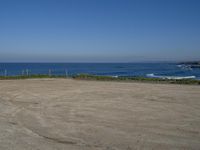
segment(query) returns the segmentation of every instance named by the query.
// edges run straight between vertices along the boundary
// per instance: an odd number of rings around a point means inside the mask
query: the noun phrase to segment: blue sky
[[[0,61],[3,62],[112,62],[165,61],[200,60],[200,0],[0,0]]]

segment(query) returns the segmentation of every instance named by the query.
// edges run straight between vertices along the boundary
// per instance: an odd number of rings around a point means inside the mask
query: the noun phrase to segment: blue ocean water
[[[193,76],[197,79],[200,79],[200,68],[194,68],[196,69],[180,67],[178,64],[174,63],[0,63],[0,76],[4,76],[6,71],[6,75],[12,76],[25,74],[27,69],[29,74],[48,74],[50,69],[52,75],[66,75],[66,73],[69,75],[74,75],[84,73],[96,75],[117,76],[136,76],[149,77],[147,76],[156,77],[164,76],[183,77]]]

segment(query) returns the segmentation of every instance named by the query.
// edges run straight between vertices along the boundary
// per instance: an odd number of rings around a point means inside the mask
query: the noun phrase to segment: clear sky
[[[194,60],[200,60],[200,0],[0,0],[0,62],[91,62],[124,62],[147,61],[171,61]]]

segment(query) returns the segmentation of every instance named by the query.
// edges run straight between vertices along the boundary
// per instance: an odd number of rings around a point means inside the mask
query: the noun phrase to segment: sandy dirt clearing
[[[68,79],[31,79],[29,80],[10,80],[0,81],[0,150],[123,150],[146,149],[157,149],[161,150],[170,149],[189,149],[200,150],[200,86],[160,84],[136,83],[109,82],[93,81],[83,81]]]

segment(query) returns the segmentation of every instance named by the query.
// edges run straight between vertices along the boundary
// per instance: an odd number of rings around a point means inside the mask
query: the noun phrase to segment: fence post
[[[49,77],[51,77],[51,69],[49,69]]]
[[[22,76],[24,76],[24,70],[22,70]]]
[[[29,73],[29,70],[27,68],[26,70],[26,74],[28,77]]]
[[[6,78],[7,74],[7,70],[5,69],[4,75]]]
[[[65,74],[67,78],[68,76],[68,71],[69,70],[65,69]]]

